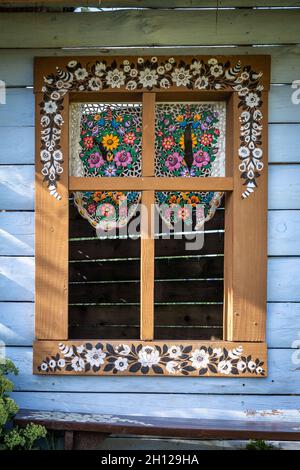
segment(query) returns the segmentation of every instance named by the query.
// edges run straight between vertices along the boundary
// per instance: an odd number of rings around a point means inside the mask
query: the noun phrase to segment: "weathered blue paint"
[[[45,377],[32,375],[31,369],[34,314],[34,253],[33,246],[34,172],[34,110],[32,89],[8,89],[7,106],[0,106],[0,208],[14,212],[0,212],[0,338],[8,345],[7,352],[20,368],[20,374],[16,379],[16,391],[13,395],[21,406],[31,408],[58,409],[76,411],[123,413],[133,412],[139,414],[229,418],[236,419],[300,419],[300,400],[299,396],[300,372],[291,361],[292,355],[298,357],[296,340],[300,340],[300,296],[299,292],[300,258],[299,226],[300,222],[300,165],[294,164],[300,161],[299,145],[300,107],[291,103],[291,86],[273,87],[270,95],[269,134],[270,138],[269,197],[269,231],[268,310],[267,329],[269,352],[269,377],[263,380],[249,379],[184,378],[130,377]],[[32,84],[32,54],[4,54],[0,64],[0,75],[11,85],[24,86]],[[300,71],[300,63],[296,59],[299,48],[289,54],[274,50],[272,81],[290,83]]]

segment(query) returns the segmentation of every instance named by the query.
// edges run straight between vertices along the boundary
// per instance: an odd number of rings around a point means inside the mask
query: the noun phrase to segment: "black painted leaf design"
[[[189,354],[181,354],[180,358],[183,359],[188,359],[189,358]]]
[[[90,343],[86,343],[85,348],[88,350],[92,350],[93,349],[93,345]]]
[[[153,371],[157,374],[164,374],[163,370],[160,366],[156,365],[153,365],[152,367]]]
[[[239,375],[238,369],[235,367],[233,367],[231,371],[231,374],[235,375]]]
[[[161,357],[160,362],[166,363],[172,361],[173,359],[167,356],[167,357],[165,356],[163,357]]]
[[[207,373],[208,369],[207,368],[203,368],[199,370],[199,375],[205,375]]]
[[[195,371],[195,368],[191,366],[187,365],[188,366],[182,366],[182,368],[185,368],[183,369],[189,372],[191,372]]]
[[[129,369],[129,373],[130,372],[134,373],[140,370],[141,366],[142,365],[138,362],[134,363]]]
[[[107,362],[111,363],[112,361],[114,363],[116,359],[116,357],[112,356],[114,357],[110,356],[111,357],[107,358]]]
[[[72,371],[73,369],[71,365],[72,364],[68,364],[65,369],[67,370],[65,371]]]
[[[141,370],[142,374],[147,374],[149,371],[149,367],[148,366],[146,367],[141,367]]]
[[[165,343],[163,346],[163,351],[162,351],[164,355],[166,354],[168,350],[168,347]]]
[[[115,354],[114,348],[113,347],[110,343],[106,343],[106,350],[111,354]]]
[[[208,365],[208,369],[213,373],[217,373],[217,369],[213,364],[209,363]]]
[[[192,351],[192,346],[187,346],[183,349],[183,353],[188,354]]]

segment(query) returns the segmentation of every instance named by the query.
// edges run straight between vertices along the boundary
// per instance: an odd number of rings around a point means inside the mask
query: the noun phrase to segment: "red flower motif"
[[[83,139],[84,145],[86,149],[91,149],[93,146],[94,145],[93,138],[89,136],[88,136]]]
[[[123,138],[125,143],[131,145],[133,145],[136,138],[135,134],[133,132],[129,132],[125,134]]]
[[[205,133],[201,136],[200,140],[202,145],[207,146],[209,146],[213,140],[213,138],[212,134],[209,134]]]
[[[87,210],[89,214],[93,214],[94,213],[96,209],[96,205],[94,204],[89,204],[87,208]]]
[[[171,136],[167,136],[165,137],[164,137],[162,141],[162,145],[165,150],[170,150],[174,145],[174,138]]]

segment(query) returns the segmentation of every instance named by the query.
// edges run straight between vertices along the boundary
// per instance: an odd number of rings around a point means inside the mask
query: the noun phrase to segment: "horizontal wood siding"
[[[156,10],[142,11],[132,10],[105,12],[98,14],[83,13],[75,15],[71,13],[46,14],[38,13],[28,15],[25,22],[23,13],[15,13],[13,17],[14,21],[14,31],[18,31],[18,35],[12,34],[11,13],[2,13],[0,20],[0,43],[7,48],[48,48],[50,43],[53,47],[88,47],[92,45],[100,47],[119,46],[170,45],[187,46],[201,43],[202,45],[255,44],[294,44],[299,42],[299,31],[298,24],[300,16],[300,11],[281,10],[219,10],[216,28],[216,11],[179,11]]]
[[[53,14],[42,17],[14,16],[14,30],[19,32],[12,36],[8,16],[1,15],[0,41],[2,49],[0,53],[0,77],[9,86],[6,105],[0,105],[0,339],[7,344],[6,352],[20,368],[20,374],[15,378],[16,390],[13,395],[19,405],[27,408],[116,413],[129,413],[174,416],[208,417],[237,419],[300,420],[299,380],[300,302],[299,286],[300,270],[300,243],[299,238],[300,216],[300,106],[291,103],[292,81],[300,78],[300,46],[288,45],[277,47],[249,47],[253,43],[267,44],[300,43],[298,11],[275,12],[247,10],[219,12],[217,35],[214,12],[119,12],[98,17],[91,15],[63,15]],[[34,123],[33,93],[29,88],[33,83],[33,57],[49,55],[123,55],[147,54],[272,54],[269,126],[269,188],[267,341],[269,349],[269,376],[262,380],[207,378],[203,379],[118,377],[49,377],[32,375],[32,348],[34,321]],[[77,46],[102,46],[98,50],[65,51],[58,47]],[[238,48],[217,48],[201,47],[205,44],[239,44],[245,46]],[[167,307],[160,314],[162,328],[169,314]],[[75,264],[71,268],[71,276],[75,281],[79,271]],[[95,274],[92,270],[81,267],[81,273],[86,272],[92,279]],[[125,51],[119,47],[127,44],[139,46]],[[87,316],[93,322],[93,309],[88,309]],[[80,310],[74,310],[75,319],[82,314]],[[34,24],[41,33],[32,34]],[[177,49],[169,47],[177,44],[184,47]],[[199,28],[199,16],[205,27]],[[157,44],[166,47],[159,49],[153,48]],[[220,268],[217,261],[213,269]],[[193,326],[194,318],[192,314],[190,321]],[[104,28],[94,28],[96,23]],[[227,4],[239,3],[229,0]]]

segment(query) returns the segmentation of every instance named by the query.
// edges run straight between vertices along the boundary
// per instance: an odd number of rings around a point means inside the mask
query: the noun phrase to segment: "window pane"
[[[142,117],[142,105],[138,103],[71,103],[70,156],[70,174],[74,176],[100,177],[123,176],[141,176]]]
[[[69,338],[112,339],[140,339],[140,269],[139,206],[131,207],[131,217],[127,225],[118,224],[118,216],[107,225],[107,221],[95,229],[92,219],[86,220],[85,214],[81,212],[85,203],[81,203],[72,197],[70,201],[69,242]],[[103,200],[104,214],[107,213],[107,220],[111,217],[109,203],[113,208],[113,198],[117,193],[110,192],[110,202]],[[86,203],[88,208],[90,204],[102,206],[98,199],[101,193],[90,193]],[[116,214],[119,214],[118,199],[114,203]],[[75,193],[76,199],[80,193]],[[130,229],[131,236],[127,235]]]
[[[222,339],[223,307],[223,270],[224,248],[224,207],[221,200],[221,205],[216,210],[214,217],[204,224],[196,226],[195,214],[187,224],[184,220],[179,221],[171,227],[161,217],[157,232],[155,243],[155,339],[177,339],[186,340],[201,339],[205,340]],[[190,208],[191,214],[194,208]]]

